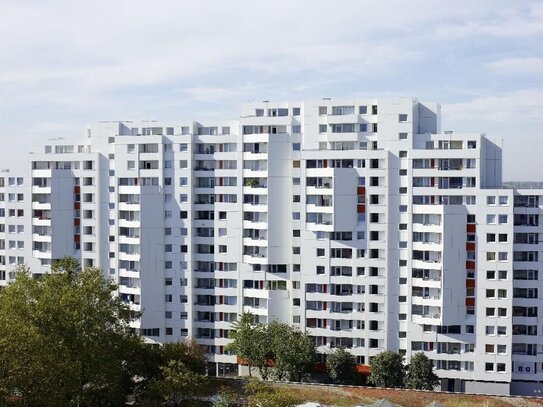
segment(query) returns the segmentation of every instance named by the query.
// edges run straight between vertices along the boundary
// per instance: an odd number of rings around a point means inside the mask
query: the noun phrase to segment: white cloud
[[[443,24],[437,25],[436,32],[439,37],[448,39],[488,37],[524,39],[543,35],[543,5],[537,2],[526,2],[518,3],[510,2],[506,3],[500,2],[493,2],[489,3],[481,2],[482,7],[476,8],[477,12],[470,16],[466,16],[461,19],[450,18]]]
[[[397,95],[402,92],[444,102],[444,119],[470,123],[474,130],[488,128],[486,120],[501,124],[522,114],[527,123],[536,123],[541,111],[541,91],[519,90],[506,94],[501,75],[505,73],[536,73],[541,67],[543,20],[543,3],[535,1],[512,2],[508,0],[458,0],[436,4],[433,0],[349,0],[339,3],[328,0],[299,1],[205,0],[194,2],[179,0],[95,0],[88,2],[65,0],[0,0],[0,125],[19,140],[26,138],[40,142],[50,135],[79,135],[86,122],[105,119],[178,118],[235,117],[240,102],[250,100],[309,99],[322,96],[339,97]],[[66,127],[50,125],[40,127],[39,122],[67,123]],[[528,89],[519,74],[517,89]],[[464,101],[468,102],[447,104],[447,100]]]
[[[531,57],[524,58],[506,58],[491,62],[486,65],[490,70],[500,74],[534,74],[543,75],[543,58]]]
[[[543,122],[543,90],[530,89],[492,96],[481,97],[465,102],[443,104],[442,111],[445,118],[450,122],[461,122],[467,120],[475,120],[481,123],[498,123],[528,121]]]

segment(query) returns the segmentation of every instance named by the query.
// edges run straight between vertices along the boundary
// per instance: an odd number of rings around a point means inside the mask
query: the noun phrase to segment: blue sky
[[[170,0],[138,1],[0,0],[0,121],[3,146],[0,159],[9,163],[10,144],[24,149],[53,137],[79,137],[88,123],[100,120],[149,119],[236,119],[240,104],[249,100],[294,100],[326,97],[389,96],[415,96],[422,100],[437,100],[443,104],[443,130],[482,132],[504,139],[506,180],[543,180],[543,1],[460,0],[450,1],[397,0],[291,1],[194,1]]]

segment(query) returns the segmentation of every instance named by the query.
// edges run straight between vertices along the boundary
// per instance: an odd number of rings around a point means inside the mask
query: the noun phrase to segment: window
[[[406,114],[399,114],[399,122],[407,122],[408,119],[408,115]]]
[[[488,214],[486,219],[486,223],[489,224],[495,224],[496,222],[496,215],[494,214]]]
[[[499,196],[499,205],[508,205],[508,196]]]
[[[292,147],[293,151],[300,151],[301,147],[301,143],[297,142],[299,143],[292,143]]]
[[[495,205],[496,203],[496,197],[494,196],[487,196],[487,205]]]
[[[400,133],[399,134],[399,140],[407,140],[408,138],[408,133],[402,132]]]
[[[368,110],[367,108],[369,107],[365,106],[359,106],[359,114],[363,115],[367,114]]]
[[[325,255],[325,249],[323,248],[317,248],[316,251],[316,256],[319,257],[324,257]]]

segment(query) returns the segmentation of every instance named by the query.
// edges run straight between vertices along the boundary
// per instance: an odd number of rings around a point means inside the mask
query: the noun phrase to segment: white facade
[[[69,144],[60,140],[21,160],[24,169],[2,173],[0,181],[0,284],[7,284],[17,263],[27,263],[35,274],[47,272],[53,260],[66,255],[78,257],[83,265],[96,265],[119,284],[119,296],[144,315],[133,327],[161,342],[193,337],[206,346],[215,374],[237,373],[237,359],[224,350],[232,323],[241,312],[251,311],[262,323],[277,319],[311,332],[322,355],[339,346],[347,347],[362,365],[387,348],[410,355],[422,350],[434,361],[443,389],[472,392],[537,394],[543,388],[543,332],[539,267],[543,190],[502,189],[500,147],[484,135],[440,133],[440,106],[407,98],[286,103],[254,103],[243,105],[240,120],[222,123],[103,122],[91,126],[82,142]]]

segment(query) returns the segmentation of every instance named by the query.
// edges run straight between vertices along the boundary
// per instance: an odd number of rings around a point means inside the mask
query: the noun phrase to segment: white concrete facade
[[[9,282],[16,264],[27,263],[35,274],[46,273],[52,261],[66,255],[77,257],[84,265],[98,266],[119,285],[119,296],[144,315],[133,327],[161,342],[193,337],[206,346],[213,371],[220,375],[237,373],[237,358],[224,350],[232,323],[242,312],[250,311],[265,323],[277,318],[311,333],[322,356],[339,346],[346,346],[363,366],[384,349],[399,351],[409,357],[422,350],[433,360],[444,390],[538,395],[543,383],[543,328],[541,324],[543,288],[539,273],[542,231],[543,190],[502,189],[501,147],[483,134],[440,133],[440,105],[409,98],[247,103],[238,120],[221,123],[108,122],[93,124],[79,143],[68,144],[60,139],[21,159],[21,167],[0,174],[0,285]]]

